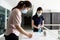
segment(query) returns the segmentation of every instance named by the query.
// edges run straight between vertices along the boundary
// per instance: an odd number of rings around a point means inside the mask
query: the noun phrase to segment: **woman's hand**
[[[38,29],[41,28],[41,25],[38,25]]]
[[[30,38],[32,38],[32,34],[30,33],[29,33],[26,35]]]
[[[38,25],[38,29],[41,28],[45,27],[43,26],[45,25]]]

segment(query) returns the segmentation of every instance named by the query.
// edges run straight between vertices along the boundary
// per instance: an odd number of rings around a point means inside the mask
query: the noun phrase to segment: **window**
[[[0,6],[0,36],[3,32],[4,34],[5,24],[5,8],[4,8]]]
[[[4,8],[1,6],[0,7],[0,35],[3,34],[7,26],[7,21],[10,11],[8,9]]]

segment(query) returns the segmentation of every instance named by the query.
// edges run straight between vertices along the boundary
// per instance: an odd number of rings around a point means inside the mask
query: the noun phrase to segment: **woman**
[[[7,28],[4,36],[5,36],[5,40],[19,40],[19,34],[21,33],[29,37],[30,39],[32,36],[32,34],[28,33],[21,27],[21,23],[22,17],[21,16],[23,12],[24,14],[28,12],[28,9],[29,11],[32,6],[30,2],[28,1],[20,1],[17,6],[13,8],[9,17],[7,24]]]
[[[42,15],[43,10],[42,9],[41,7],[38,7],[36,14],[32,17],[32,24],[33,30],[34,32],[38,32],[40,28],[42,29],[44,25],[44,19]],[[42,31],[42,30],[41,29],[41,31]]]

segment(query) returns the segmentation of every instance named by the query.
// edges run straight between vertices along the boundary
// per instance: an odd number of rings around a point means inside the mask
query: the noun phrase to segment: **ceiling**
[[[8,3],[11,8],[12,9],[15,5],[16,7],[17,3],[21,0],[3,0]]]
[[[31,1],[32,4],[33,4],[34,7],[33,8],[35,12],[35,10],[37,9],[37,7],[41,6],[44,10],[60,11],[60,0],[39,0],[38,2],[37,0],[28,0]],[[7,6],[10,10],[17,5],[18,2],[22,0],[2,0],[5,1],[6,4],[9,5]],[[4,3],[4,2],[3,3]],[[9,7],[8,6],[9,6]]]

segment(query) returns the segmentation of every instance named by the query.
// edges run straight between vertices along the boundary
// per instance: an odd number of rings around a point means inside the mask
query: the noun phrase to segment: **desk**
[[[46,32],[46,36],[43,35],[43,33],[35,32],[30,32],[34,35],[33,36],[32,38],[29,38],[23,35],[21,38],[21,40],[58,40],[58,30],[45,30]]]

